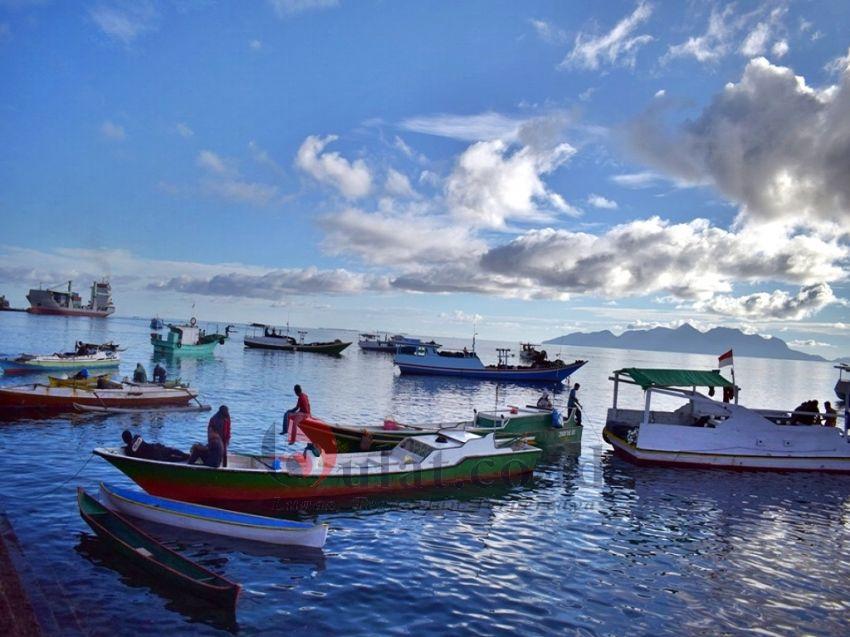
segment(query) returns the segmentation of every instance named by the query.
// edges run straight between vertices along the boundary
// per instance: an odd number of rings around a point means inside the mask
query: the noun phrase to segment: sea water
[[[247,634],[509,634],[651,635],[712,634],[749,630],[763,634],[846,634],[850,597],[850,476],[637,468],[615,457],[600,435],[612,396],[611,371],[628,366],[716,368],[714,356],[547,346],[550,355],[590,361],[571,380],[580,383],[586,425],[581,449],[547,454],[530,482],[506,487],[449,489],[403,497],[371,498],[352,506],[301,513],[297,518],[331,525],[323,552],[250,544],[153,525],[146,527],[169,546],[244,586],[235,620],[154,587],[104,549],[78,515],[75,498],[77,484],[95,494],[99,481],[134,486],[120,472],[90,452],[96,446],[118,446],[123,429],[183,449],[204,438],[209,413],[109,416],[83,415],[0,423],[0,505],[10,519],[37,584],[63,632],[90,634],[212,634],[234,630]],[[243,349],[241,330],[211,357],[164,360],[170,378],[179,377],[201,391],[202,402],[229,406],[233,422],[232,452],[283,451],[280,428],[283,411],[296,403],[291,387],[299,382],[310,397],[314,414],[324,420],[366,425],[391,417],[405,423],[468,420],[474,410],[537,402],[539,387],[427,377],[399,377],[390,356],[359,351],[355,343],[339,357]],[[148,319],[85,319],[0,313],[0,353],[68,351],[75,341],[115,341],[125,347],[120,375],[131,375],[137,361],[153,368]],[[835,372],[829,363],[735,358],[742,405],[790,409],[807,399],[832,400]],[[356,339],[356,332],[310,330],[306,340]],[[519,344],[479,341],[478,349],[485,362],[495,362],[495,348]],[[619,404],[642,407],[640,392],[627,387]],[[437,339],[449,347],[470,345],[455,339]],[[4,377],[2,385],[21,383],[21,378]]]

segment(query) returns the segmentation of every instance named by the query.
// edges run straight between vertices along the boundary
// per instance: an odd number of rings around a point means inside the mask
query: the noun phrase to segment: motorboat
[[[305,342],[306,331],[298,330],[299,338],[298,340],[289,335],[287,331],[266,324],[253,323],[254,332],[250,335],[246,335],[243,341],[246,348],[265,349],[298,352],[309,352],[334,355],[338,355],[352,343],[339,340],[325,342]],[[257,328],[262,330],[259,334]]]
[[[168,324],[168,333],[164,336],[156,332],[150,333],[150,339],[154,349],[154,353],[160,355],[202,355],[212,353],[217,345],[223,345],[229,336],[230,326],[226,326],[224,335],[217,332],[209,333],[199,327],[196,318],[192,317],[188,324],[176,325]]]

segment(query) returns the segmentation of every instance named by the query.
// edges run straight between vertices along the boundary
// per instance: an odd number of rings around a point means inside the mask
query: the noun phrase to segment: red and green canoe
[[[520,441],[497,441],[494,435],[481,436],[461,431],[446,431],[407,439],[391,450],[384,451],[338,454],[323,453],[318,458],[309,453],[280,458],[235,454],[228,455],[228,466],[217,468],[128,457],[123,448],[112,449],[98,448],[92,452],[107,460],[152,495],[202,504],[247,503],[266,503],[327,497],[347,497],[471,483],[485,485],[532,472],[543,452]]]

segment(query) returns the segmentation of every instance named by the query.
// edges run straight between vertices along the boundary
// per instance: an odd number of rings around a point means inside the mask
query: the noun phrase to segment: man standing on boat
[[[311,415],[310,405],[308,396],[297,383],[294,387],[294,392],[297,397],[297,402],[295,407],[286,411],[283,420],[283,427],[280,433],[284,435],[288,432],[290,433],[289,440],[290,444],[294,442],[298,423],[303,417]],[[293,422],[291,432],[290,429],[290,418],[293,418]]]
[[[221,440],[223,445],[222,466],[227,467],[227,451],[231,437],[231,422],[228,407],[223,404],[216,413],[210,419],[208,425],[208,436],[210,431],[215,432]]]
[[[578,426],[582,426],[582,408],[581,404],[578,400],[576,394],[580,387],[580,383],[574,384],[569,393],[567,408],[568,414],[574,410],[576,423]]]

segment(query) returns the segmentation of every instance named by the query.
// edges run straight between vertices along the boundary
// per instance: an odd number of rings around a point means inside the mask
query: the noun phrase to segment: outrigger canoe
[[[316,548],[323,547],[327,538],[328,524],[314,525],[307,523],[238,512],[158,497],[132,490],[111,486],[101,483],[100,488],[101,501],[110,509],[138,518],[175,527],[241,539],[284,545],[295,545]]]
[[[116,367],[120,366],[120,355],[114,351],[98,351],[91,354],[81,355],[71,353],[65,354],[33,355],[25,354],[13,359],[0,359],[0,366],[6,375],[44,372],[73,371],[84,369],[96,369]]]
[[[13,415],[30,412],[51,413],[74,412],[77,405],[113,408],[122,408],[143,409],[186,406],[197,397],[198,391],[187,387],[173,388],[165,388],[158,386],[139,386],[125,385],[118,389],[89,389],[69,387],[53,387],[36,383],[32,384],[0,388],[0,415]]]
[[[402,424],[388,419],[382,425],[364,426],[328,423],[311,416],[299,421],[298,427],[311,441],[325,451],[333,453],[390,449],[407,438],[434,434],[440,430],[462,430],[482,435],[492,432],[499,438],[514,438],[521,435],[526,441],[544,447],[565,444],[577,444],[581,442],[583,427],[576,423],[575,414],[571,412],[566,418],[559,411],[527,407],[512,407],[493,411],[476,411],[472,420],[449,423]]]
[[[109,373],[82,378],[76,376],[68,377],[64,377],[48,376],[48,380],[51,387],[70,387],[90,389],[96,389],[99,382],[109,381],[111,374]]]
[[[169,549],[120,515],[111,511],[78,487],[77,491],[78,503],[81,516],[101,540],[109,544],[115,551],[141,569],[154,576],[164,585],[168,585],[184,594],[192,594],[229,611],[234,611],[242,587]]]
[[[493,433],[484,437],[461,431],[442,431],[435,434],[407,439],[391,450],[360,453],[332,454],[323,453],[318,458],[309,453],[280,458],[229,453],[227,467],[217,468],[128,457],[124,448],[96,448],[93,453],[107,460],[152,495],[190,502],[220,505],[256,504],[329,497],[346,497],[472,483],[491,483],[495,480],[507,479],[532,472],[543,451],[519,441],[497,441]]]

